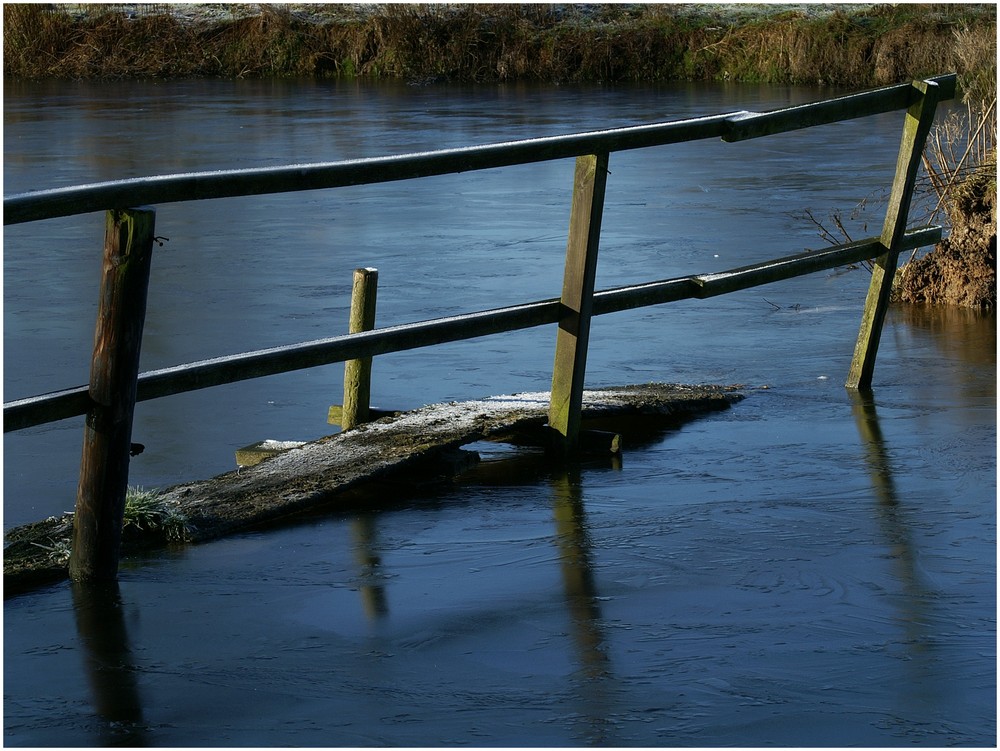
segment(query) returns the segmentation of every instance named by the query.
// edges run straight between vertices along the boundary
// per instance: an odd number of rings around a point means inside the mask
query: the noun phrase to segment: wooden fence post
[[[566,454],[574,453],[578,447],[585,370],[593,303],[598,251],[609,160],[609,153],[579,156],[576,161],[573,195],[555,355],[548,421],[553,431],[556,450]]]
[[[905,232],[915,179],[926,139],[933,121],[939,96],[939,86],[931,81],[916,81],[911,85],[921,93],[921,97],[907,110],[897,163],[881,237],[881,242],[887,252],[875,260],[857,341],[846,386],[853,389],[870,390],[881,333],[889,303],[900,250],[900,244]]]
[[[86,419],[69,567],[70,578],[77,581],[114,580],[117,576],[125,499],[127,487],[133,414],[154,236],[155,211],[149,208],[107,211],[101,286],[88,393],[91,403]]]
[[[372,357],[345,361],[343,414],[340,422],[341,429],[345,431],[369,420],[371,370],[372,366]],[[349,327],[349,333],[357,333],[374,329],[375,325],[378,272],[375,268],[359,268],[354,271]]]

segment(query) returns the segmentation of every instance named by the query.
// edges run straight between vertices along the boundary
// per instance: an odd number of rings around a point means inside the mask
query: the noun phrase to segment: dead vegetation
[[[923,256],[912,258],[898,271],[893,294],[900,302],[955,305],[985,310],[995,310],[997,301],[996,280],[997,263],[996,258],[997,219],[996,208],[996,152],[995,145],[989,162],[967,169],[956,179],[957,171],[941,184],[948,189],[942,198],[950,228],[949,235],[930,252]]]
[[[995,69],[996,8],[992,5],[773,6],[765,13],[755,6],[459,4],[398,4],[361,6],[299,6],[277,5],[188,6],[161,4],[131,6],[11,4],[4,5],[4,74],[16,78],[357,76],[404,79],[419,83],[433,80],[486,81],[534,80],[563,82],[600,81],[733,80],[739,81],[874,86],[955,70],[973,87],[983,78],[983,67]],[[191,7],[207,9],[192,16]]]
[[[962,72],[962,97],[965,107],[937,120],[928,137],[910,211],[910,226],[942,224],[949,233],[930,253],[912,252],[894,279],[894,300],[907,303],[944,304],[987,310],[996,309],[996,203],[997,181],[996,141],[997,123],[996,39],[974,33],[965,25],[952,30],[957,69]],[[875,227],[880,227],[887,194],[868,195],[850,211],[836,210],[821,219],[806,208],[803,215],[815,224],[821,237],[831,244],[853,241],[852,234],[871,235]]]

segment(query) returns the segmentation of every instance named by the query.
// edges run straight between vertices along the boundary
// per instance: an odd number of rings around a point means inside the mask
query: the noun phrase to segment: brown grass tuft
[[[781,83],[822,83],[859,87],[888,84],[958,69],[970,90],[995,89],[996,8],[991,6],[879,5],[862,12],[797,10],[761,12],[761,6],[420,4],[369,5],[367,11],[345,11],[342,6],[287,6],[283,5],[229,6],[229,15],[217,13],[191,22],[179,10],[194,6],[144,5],[127,14],[122,6],[84,5],[85,12],[70,12],[74,6],[4,5],[4,75],[17,78],[191,76],[367,76],[426,80],[501,81],[515,80],[592,81],[736,80]]]

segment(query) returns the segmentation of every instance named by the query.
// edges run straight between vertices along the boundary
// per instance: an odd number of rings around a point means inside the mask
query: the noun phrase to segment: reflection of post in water
[[[852,402],[852,409],[865,452],[867,463],[875,492],[881,508],[895,510],[899,505],[887,453],[877,415],[872,391],[859,391],[851,389],[848,393]]]
[[[900,506],[887,450],[879,422],[872,392],[858,392],[849,389],[853,412],[866,455],[866,459],[878,504],[879,517],[883,533],[890,547],[892,559],[897,563],[897,575],[904,594],[902,620],[906,624],[907,642],[917,652],[925,650],[927,635],[923,625],[928,593],[920,580],[914,548],[905,518],[905,509]]]
[[[355,559],[359,566],[360,592],[365,615],[371,620],[379,618],[388,613],[384,587],[381,583],[379,567],[381,563],[377,545],[377,531],[373,514],[361,513],[354,517],[351,526],[354,540],[353,544]]]
[[[577,469],[564,471],[552,477],[553,502],[558,546],[566,600],[571,618],[572,635],[580,664],[582,715],[587,718],[588,726],[586,741],[588,745],[613,745],[606,736],[609,725],[607,720],[608,710],[605,683],[610,673],[608,656],[604,650],[605,640],[600,623],[601,615],[594,579],[591,557],[591,542],[587,532],[581,492],[580,473]]]
[[[135,667],[131,655],[118,582],[99,582],[95,583],[72,583],[72,596],[77,628],[85,653],[85,663],[97,713],[110,723],[114,723],[114,731],[105,744],[133,746],[146,745]]]
[[[565,471],[554,477],[552,481],[555,521],[565,593],[574,629],[573,634],[578,650],[584,673],[589,677],[596,677],[605,674],[608,660],[603,648],[604,638],[599,625],[601,614],[594,583],[590,552],[591,544],[585,526],[585,516],[580,491],[579,471]]]

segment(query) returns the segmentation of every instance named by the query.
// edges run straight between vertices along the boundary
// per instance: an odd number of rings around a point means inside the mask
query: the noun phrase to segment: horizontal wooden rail
[[[920,93],[911,83],[907,83],[764,113],[745,112],[730,117],[727,121],[727,131],[721,138],[728,142],[760,137],[908,108],[920,99]],[[940,100],[949,100],[955,97],[957,81],[956,73],[925,79],[934,83],[938,88]]]
[[[290,345],[225,356],[139,374],[137,402],[239,381],[349,360],[368,357],[556,323],[562,313],[559,299],[554,299],[408,324]],[[599,315],[685,299],[706,298],[878,257],[886,251],[877,237],[812,252],[807,252],[718,273],[695,275],[595,292],[592,314]],[[86,413],[91,404],[87,385],[4,403],[4,433]],[[902,251],[934,244],[941,239],[942,227],[934,226],[908,231],[901,242]]]
[[[289,192],[387,182],[634,149],[718,137],[726,141],[737,141],[899,110],[910,106],[920,94],[908,83],[825,101],[760,113],[743,111],[678,121],[429,152],[366,159],[265,168],[201,172],[120,180],[24,193],[4,197],[4,225],[139,205]],[[955,73],[929,78],[941,88],[941,99],[953,98],[956,84]]]
[[[594,297],[594,314],[599,315],[685,299],[702,299],[875,258],[886,251],[878,238],[870,238],[817,251],[811,251],[722,272],[652,282],[597,292]],[[906,249],[924,247],[939,242],[942,236],[942,226],[929,226],[908,231],[903,240]]]

